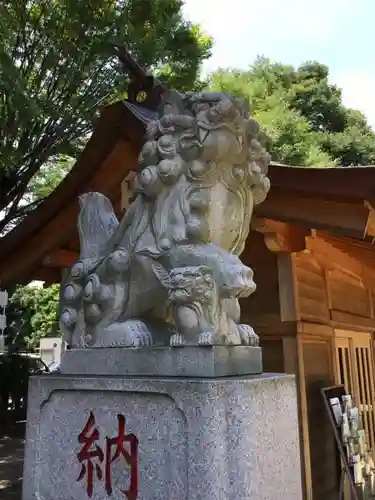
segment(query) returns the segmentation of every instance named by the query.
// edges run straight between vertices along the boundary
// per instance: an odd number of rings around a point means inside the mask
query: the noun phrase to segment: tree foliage
[[[249,99],[254,117],[259,120],[270,140],[268,145],[271,149],[273,160],[293,165],[328,167],[338,165],[363,165],[375,163],[375,135],[361,112],[346,108],[342,102],[341,90],[329,82],[329,72],[327,67],[317,62],[306,63],[298,68],[273,62],[264,58],[259,58],[248,71],[230,70],[220,70],[211,75],[208,86],[212,89],[224,91],[240,96],[245,96]]]
[[[59,336],[58,313],[59,289],[59,285],[56,284],[49,287],[43,288],[33,285],[22,286],[16,288],[10,296],[9,303],[6,311],[7,321],[7,327],[5,333],[7,336],[7,343],[9,350],[25,349],[29,349],[38,347],[41,338]]]
[[[191,90],[196,83],[197,72],[203,59],[209,56],[211,39],[202,34],[199,28],[184,21],[181,14],[182,0],[90,0],[83,2],[72,0],[3,0],[0,5],[0,212],[6,210],[6,216],[0,224],[0,231],[11,221],[23,216],[33,207],[29,203],[35,201],[31,188],[50,185],[50,166],[55,165],[55,175],[52,175],[52,187],[66,171],[56,168],[62,159],[69,161],[76,156],[80,139],[90,132],[95,115],[101,106],[124,96],[127,81],[114,55],[114,45],[127,47],[143,67],[158,72],[169,80],[172,87]],[[45,189],[38,189],[36,198],[45,193]]]

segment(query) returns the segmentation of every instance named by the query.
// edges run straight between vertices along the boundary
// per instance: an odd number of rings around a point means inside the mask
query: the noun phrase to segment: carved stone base
[[[76,349],[69,350],[64,353],[61,366],[61,373],[65,375],[80,375],[147,376],[190,377],[202,377],[207,378],[258,374],[262,373],[262,353],[260,347],[237,346],[215,346],[211,347],[194,347],[172,348],[168,347],[130,348],[110,348]]]
[[[57,376],[53,375],[32,377],[30,383],[23,484],[23,500],[126,500],[280,500],[302,500],[300,451],[299,447],[297,397],[294,375],[264,374],[258,376],[211,379],[195,377],[187,379],[134,377]]]

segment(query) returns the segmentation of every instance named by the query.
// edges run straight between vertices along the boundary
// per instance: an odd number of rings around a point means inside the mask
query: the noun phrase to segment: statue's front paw
[[[170,339],[170,346],[173,347],[180,347],[185,345],[185,340],[183,335],[179,333],[176,333],[172,335]]]
[[[259,338],[257,334],[256,334],[251,326],[244,324],[240,324],[236,326],[240,335],[241,339],[243,345],[246,345],[255,347],[259,346]]]
[[[215,333],[207,331],[209,332],[204,332],[199,334],[198,339],[198,345],[203,346],[210,346],[214,345],[214,334]]]
[[[135,347],[137,348],[150,346],[153,342],[151,333],[147,325],[142,320],[128,320],[123,322],[115,323],[103,330],[102,335],[102,339],[99,346],[104,347]]]
[[[126,336],[129,343],[131,347],[135,347],[137,348],[142,347],[146,347],[152,345],[152,336],[148,327],[142,320],[131,319],[123,323]]]
[[[138,332],[133,335],[133,341],[132,346],[135,347],[148,347],[152,345],[153,341],[152,342],[152,337],[149,331],[145,332]]]

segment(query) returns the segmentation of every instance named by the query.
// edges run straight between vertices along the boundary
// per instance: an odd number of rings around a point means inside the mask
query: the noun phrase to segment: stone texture
[[[32,379],[30,389],[23,494],[23,500],[74,500],[87,498],[84,479],[77,481],[82,469],[76,455],[83,445],[78,442],[78,435],[83,429],[92,411],[100,434],[99,445],[104,449],[105,435],[112,437],[117,434],[117,414],[125,415],[127,431],[139,438],[139,491],[136,500],[278,500],[282,498],[290,500],[302,500],[295,380],[293,376],[264,374],[259,376],[239,377],[216,379],[155,379],[116,377],[40,376]],[[112,465],[113,500],[125,499],[122,491],[128,487],[129,471],[123,459],[119,458]],[[106,499],[103,481],[95,475],[92,500]]]
[[[237,346],[215,346],[206,348],[188,347],[181,348],[161,347],[154,347],[139,349],[117,348],[72,349],[65,352],[62,359],[61,374],[98,375],[117,375],[166,376],[215,377],[238,375],[249,375],[262,373],[262,355],[260,347]]]
[[[244,345],[259,346],[258,336],[249,325],[241,324],[239,300],[255,292],[252,270],[241,262],[239,257],[245,246],[254,207],[266,198],[270,185],[267,173],[270,156],[261,145],[261,136],[259,124],[250,118],[248,105],[242,100],[223,93],[181,93],[172,91],[162,94],[155,120],[149,123],[134,182],[134,200],[119,223],[108,198],[99,193],[89,193],[79,196],[81,207],[78,223],[81,247],[79,259],[67,273],[61,286],[60,309],[60,324],[66,342],[73,348],[110,347],[144,347],[158,343],[159,322],[164,323],[164,334],[169,329],[164,345],[179,346]]]

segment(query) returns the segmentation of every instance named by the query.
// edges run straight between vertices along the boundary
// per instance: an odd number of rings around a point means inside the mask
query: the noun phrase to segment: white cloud
[[[370,125],[371,125],[375,131],[375,74],[364,70],[352,71],[338,73],[332,76],[331,81],[343,90],[342,95],[345,106],[362,111],[366,116]]]

